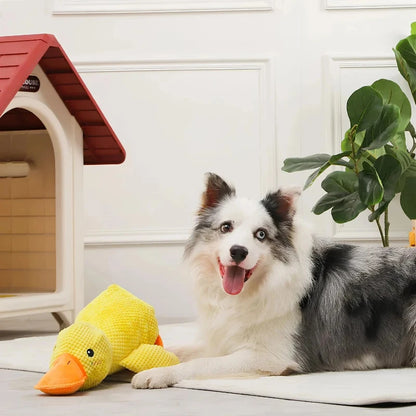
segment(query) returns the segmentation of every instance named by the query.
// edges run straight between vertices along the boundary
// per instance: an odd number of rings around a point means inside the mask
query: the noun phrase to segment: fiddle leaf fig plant
[[[282,169],[287,172],[315,169],[305,182],[304,189],[312,185],[315,180],[332,166],[339,168],[331,172],[321,181],[321,186],[325,193],[316,203],[312,210],[317,216],[330,209],[332,217],[336,223],[344,223],[354,220],[363,210],[370,210],[368,220],[377,224],[383,246],[389,246],[389,230],[390,224],[388,214],[389,205],[396,195],[400,193],[400,203],[404,213],[411,219],[416,219],[416,132],[411,122],[411,105],[406,95],[394,81],[381,79],[368,86],[362,87],[352,93],[346,105],[350,126],[340,144],[340,152],[333,155],[320,153],[300,158],[289,158],[285,160]],[[416,104],[416,24],[412,24],[412,34],[399,42],[394,50],[398,69],[409,85],[413,98]]]

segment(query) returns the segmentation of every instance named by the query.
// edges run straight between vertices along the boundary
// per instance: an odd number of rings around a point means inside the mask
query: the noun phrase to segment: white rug
[[[348,405],[367,405],[391,402],[401,403],[416,402],[416,369],[394,369],[369,371],[320,373],[279,377],[235,377],[200,380],[186,380],[176,385],[176,387],[234,393],[293,400]],[[41,373],[46,372],[49,366],[49,360],[56,338],[56,334],[40,337],[21,338],[10,340],[0,341],[0,368],[37,372]],[[165,345],[173,345],[194,340],[195,330],[193,324],[179,324],[177,325],[160,325],[160,331]],[[118,379],[123,380],[123,376]]]

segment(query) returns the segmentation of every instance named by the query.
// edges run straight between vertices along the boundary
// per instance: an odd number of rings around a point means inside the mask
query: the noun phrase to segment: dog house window
[[[48,292],[54,292],[56,288],[56,225],[55,202],[55,160],[53,146],[49,135],[44,125],[34,114],[23,109],[16,108],[3,115],[0,119],[0,293],[10,294]]]

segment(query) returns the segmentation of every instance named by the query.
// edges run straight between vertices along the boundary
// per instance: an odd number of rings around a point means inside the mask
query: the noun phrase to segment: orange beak
[[[43,376],[35,387],[37,389],[45,393],[52,395],[64,395],[71,394],[80,389],[87,379],[87,375],[80,361],[74,355],[67,353],[65,353],[57,357],[57,358],[53,363],[49,371]]]

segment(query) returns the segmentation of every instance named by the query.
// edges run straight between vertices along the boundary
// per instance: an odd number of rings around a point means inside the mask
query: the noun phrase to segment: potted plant
[[[307,179],[303,189],[307,188],[331,166],[337,166],[341,168],[327,174],[320,185],[326,193],[317,201],[312,210],[317,215],[331,209],[332,218],[338,223],[345,223],[353,220],[364,210],[370,210],[368,220],[377,224],[383,246],[389,246],[389,205],[396,195],[400,193],[400,204],[405,214],[411,219],[416,218],[416,132],[411,122],[411,105],[406,95],[394,81],[381,79],[368,86],[362,87],[352,93],[347,102],[346,108],[350,122],[350,126],[341,142],[341,151],[336,154],[316,154],[306,157],[285,159],[282,169],[287,172],[315,169]],[[409,85],[413,99],[416,104],[416,21],[412,26],[411,35],[399,41],[394,50],[398,69]]]

